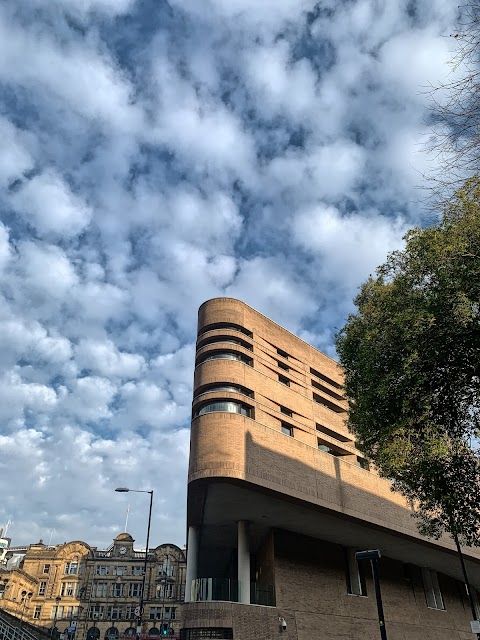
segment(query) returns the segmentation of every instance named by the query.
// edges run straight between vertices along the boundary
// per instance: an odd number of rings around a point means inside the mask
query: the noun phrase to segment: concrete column
[[[250,604],[250,558],[248,538],[247,521],[238,521],[238,541],[237,545],[238,549],[238,572],[239,594],[239,603]]]
[[[192,582],[197,578],[198,556],[198,548],[199,532],[198,527],[190,526],[188,529],[187,552],[186,582],[185,591],[185,602],[189,602],[192,601],[191,592],[192,594]]]

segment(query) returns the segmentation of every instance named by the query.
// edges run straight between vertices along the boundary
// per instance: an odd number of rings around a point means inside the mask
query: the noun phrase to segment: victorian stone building
[[[273,640],[280,637],[292,640],[378,640],[379,632],[370,564],[355,561],[356,550],[379,549],[382,555],[379,565],[388,640],[457,640],[470,638],[470,610],[454,543],[448,538],[433,540],[420,536],[408,505],[401,496],[391,491],[389,482],[379,477],[356,448],[353,437],[346,428],[347,404],[342,391],[342,373],[336,362],[243,303],[233,299],[221,298],[208,301],[200,307],[194,382],[188,493],[188,551],[186,592],[181,639],[210,638],[244,640]],[[480,549],[465,548],[466,565],[473,585],[480,589]]]
[[[135,550],[133,538],[127,533],[120,533],[108,550],[99,550],[79,540],[51,547],[40,542],[29,546],[20,568],[0,572],[0,607],[26,621],[44,627],[56,629],[73,640],[114,639],[136,635],[138,611],[145,576],[145,591],[141,636],[176,635],[179,625],[179,606],[184,600],[185,568],[185,553],[174,544],[163,544],[148,552],[146,575],[144,576],[145,551]]]

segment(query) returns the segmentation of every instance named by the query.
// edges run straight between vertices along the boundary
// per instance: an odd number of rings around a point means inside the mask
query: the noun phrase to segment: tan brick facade
[[[192,420],[187,524],[192,535],[198,536],[198,555],[189,575],[194,577],[191,603],[184,605],[184,638],[195,638],[194,628],[211,628],[213,637],[223,637],[221,629],[228,628],[236,639],[283,638],[330,640],[379,637],[371,578],[366,574],[367,596],[348,594],[348,550],[380,547],[383,557],[380,563],[389,638],[467,638],[470,615],[451,539],[427,540],[419,535],[411,510],[400,495],[391,492],[390,483],[368,469],[345,425],[347,404],[342,394],[342,373],[337,363],[240,301],[219,297],[200,306]],[[240,544],[237,540],[236,521],[247,522],[252,603],[266,584],[275,592],[275,607],[236,603],[235,580],[240,594]],[[467,564],[473,583],[480,588],[480,550],[466,549]],[[278,618],[286,619],[287,631],[282,631]],[[426,593],[435,603],[435,607],[427,608]],[[406,568],[414,574],[414,578],[405,577]],[[431,574],[436,587],[428,587]]]

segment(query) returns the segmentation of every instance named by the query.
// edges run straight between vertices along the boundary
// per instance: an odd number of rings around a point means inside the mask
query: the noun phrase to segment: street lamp
[[[385,623],[381,593],[378,569],[378,561],[381,557],[380,551],[378,550],[369,550],[356,552],[355,555],[357,561],[366,560],[370,560],[374,582],[378,615],[381,640],[387,640],[387,637]]]
[[[53,636],[56,631],[56,624],[59,604],[61,600],[61,596],[57,596],[55,599],[56,604],[55,608],[55,612],[53,626],[51,630],[51,637],[53,637]]]
[[[130,489],[125,487],[115,488],[116,492],[124,493],[129,492],[148,493],[150,496],[149,513],[148,520],[147,533],[143,573],[142,588],[140,597],[139,608],[137,619],[137,640],[141,633],[142,627],[142,623],[145,594],[146,575],[147,571],[148,554],[151,520],[153,501],[153,490],[147,491]]]

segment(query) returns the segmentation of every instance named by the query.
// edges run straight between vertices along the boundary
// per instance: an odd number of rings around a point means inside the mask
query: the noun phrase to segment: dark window
[[[289,358],[289,354],[282,350],[278,348],[276,350],[278,355],[279,355],[284,358],[287,359]]]
[[[319,372],[312,368],[310,368],[310,373],[316,377],[320,379],[334,387],[338,389],[342,389],[342,385],[327,376],[326,375]]]
[[[43,569],[43,574],[49,574],[50,570],[50,564],[44,564]]]
[[[245,328],[239,325],[232,323],[214,323],[206,326],[200,329],[199,336],[208,331],[221,329],[226,330],[237,331],[242,333],[247,336],[252,337],[253,336],[252,332]]]
[[[281,413],[290,417],[292,417],[292,410],[289,409],[283,406],[280,406],[280,409]]]
[[[286,364],[280,361],[277,361],[278,367],[283,370],[288,371],[290,370],[289,366]]]
[[[346,413],[346,409],[340,407],[334,403],[314,393],[313,394],[313,400],[319,404],[320,404],[324,406],[330,410],[335,412],[336,413]]]
[[[185,628],[180,630],[180,640],[202,640],[206,639],[211,640],[229,640],[233,639],[233,628],[219,628],[209,627],[205,628],[197,627],[195,628]]]
[[[352,438],[348,437],[320,424],[316,423],[316,430],[337,440],[341,442],[352,442]]]
[[[218,343],[223,343],[239,345],[240,346],[251,351],[253,350],[253,346],[249,343],[236,337],[230,336],[212,336],[214,337],[207,338],[203,340],[199,340],[197,346],[197,350],[205,346]]]
[[[251,408],[238,402],[223,400],[218,400],[203,405],[196,409],[194,413],[194,418],[207,413],[216,412],[224,412],[237,413],[245,416],[250,417],[252,412]]]
[[[345,399],[343,396],[339,394],[332,391],[324,385],[320,384],[313,380],[311,380],[311,383],[313,387],[321,391],[327,395],[328,395],[336,400],[340,401],[344,401]]]
[[[293,427],[290,425],[284,422],[282,422],[281,425],[281,430],[283,434],[293,437]]]
[[[220,351],[213,351],[209,352],[202,357],[200,359],[197,363],[198,364],[212,360],[220,359],[233,360],[240,361],[247,365],[252,366],[253,362],[252,359],[243,354],[238,352]]]
[[[279,374],[278,377],[279,382],[287,386],[290,386],[290,382],[289,378]]]
[[[223,391],[237,393],[251,397],[253,397],[253,391],[239,385],[234,384],[226,382],[221,382],[217,383],[214,383],[200,388],[195,391],[195,397],[202,394],[210,392],[219,391]]]
[[[422,568],[421,570],[425,595],[427,606],[430,608],[444,610],[445,608],[440,588],[436,571],[426,568]]]

